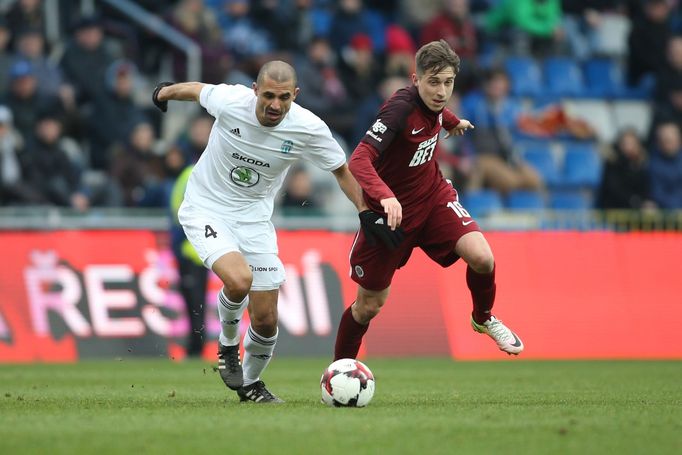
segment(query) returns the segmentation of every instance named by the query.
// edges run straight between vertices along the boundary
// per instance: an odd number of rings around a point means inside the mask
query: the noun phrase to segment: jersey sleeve
[[[398,134],[399,135],[406,125],[407,119],[413,107],[410,103],[405,100],[397,98],[395,95],[382,106],[373,123],[369,128],[361,141],[370,145],[380,152],[382,152],[388,148]]]
[[[377,202],[388,198],[395,197],[393,193],[385,182],[381,179],[372,163],[379,157],[379,152],[372,146],[365,142],[360,142],[354,151],[349,162],[349,169],[358,182],[366,196]]]
[[[459,124],[460,120],[454,113],[447,108],[443,109],[443,121],[442,125],[445,130],[449,130],[455,127]]]
[[[310,138],[305,148],[306,152],[304,158],[319,168],[326,171],[334,171],[343,165],[346,161],[346,157],[345,153],[337,141],[333,138],[330,130],[326,124],[320,119],[316,119]]]
[[[205,84],[200,93],[200,103],[213,117],[218,118],[224,110],[228,108],[231,103],[240,96],[244,94],[244,91],[239,89],[242,87],[232,85],[222,84],[217,85]]]

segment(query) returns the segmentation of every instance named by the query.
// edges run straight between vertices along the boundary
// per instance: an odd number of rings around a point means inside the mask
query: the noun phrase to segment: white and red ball
[[[344,407],[364,407],[370,402],[374,394],[375,386],[374,376],[368,367],[360,361],[353,359],[340,359],[329,365],[322,375],[320,384],[321,388],[322,401],[329,406]]]

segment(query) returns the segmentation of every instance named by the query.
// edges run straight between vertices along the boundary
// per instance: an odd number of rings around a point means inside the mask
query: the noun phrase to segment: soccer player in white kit
[[[334,174],[341,189],[360,211],[365,209],[360,188],[348,169],[344,152],[333,138],[327,125],[313,113],[293,103],[299,91],[294,69],[283,61],[272,61],[263,65],[252,88],[239,85],[213,85],[196,82],[175,83],[163,82],[155,88],[152,100],[165,113],[168,100],[198,101],[215,119],[206,148],[191,174],[178,216],[187,237],[207,267],[213,270],[224,284],[218,295],[218,311],[221,323],[218,358],[220,375],[227,387],[237,391],[241,401],[264,403],[278,403],[283,401],[268,391],[260,377],[270,360],[277,340],[277,309],[278,289],[285,279],[285,271],[279,258],[275,229],[271,221],[274,199],[291,165],[302,159]],[[247,307],[251,322],[244,339],[244,357],[242,366],[239,357],[239,323]]]

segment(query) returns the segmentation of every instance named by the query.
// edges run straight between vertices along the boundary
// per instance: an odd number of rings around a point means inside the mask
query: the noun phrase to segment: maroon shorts
[[[476,222],[458,201],[457,193],[454,191],[441,193],[438,202],[432,206],[425,219],[418,227],[406,233],[405,239],[397,249],[392,251],[379,242],[374,245],[369,244],[361,228],[357,233],[350,253],[351,278],[365,289],[379,291],[387,288],[390,284],[395,271],[406,264],[414,248],[419,247],[435,262],[446,268],[460,259],[454,251],[457,241],[466,233],[480,230]]]

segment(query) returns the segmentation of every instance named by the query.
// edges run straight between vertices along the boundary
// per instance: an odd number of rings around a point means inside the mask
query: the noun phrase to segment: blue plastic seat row
[[[580,191],[561,190],[553,191],[546,197],[541,193],[538,192],[521,190],[512,192],[507,196],[505,207],[511,210],[526,211],[531,211],[547,209],[562,210],[586,210],[592,208],[592,198],[590,194]]]
[[[594,189],[600,184],[603,164],[596,147],[590,143],[568,143],[564,144],[563,162],[557,163],[547,143],[530,144],[522,148],[521,154],[524,160],[538,171],[548,187],[556,189],[566,189],[585,188]]]
[[[504,198],[498,192],[488,189],[483,190],[471,191],[462,195],[461,199],[464,206],[473,217],[485,217],[499,212],[503,210],[520,211],[537,211],[549,209],[554,210],[588,210],[593,206],[592,193],[574,190],[562,190],[552,191],[545,195],[538,192],[521,190],[512,192]]]
[[[622,67],[614,60],[606,58],[595,58],[587,61],[582,65],[570,58],[564,57],[551,57],[539,62],[529,57],[511,57],[505,60],[505,67],[511,82],[511,93],[516,96],[541,97],[625,98],[643,99],[649,96],[653,88],[653,79],[647,77],[638,87],[629,87],[625,84]]]

